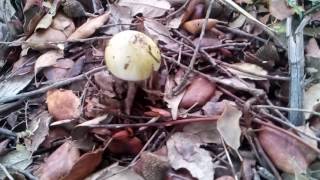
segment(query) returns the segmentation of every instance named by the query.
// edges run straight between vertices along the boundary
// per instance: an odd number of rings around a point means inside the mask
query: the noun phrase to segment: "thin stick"
[[[238,177],[236,175],[235,169],[233,164],[229,153],[225,144],[224,139],[223,141],[222,137],[220,137],[224,150],[227,157],[227,159],[231,167],[232,172],[234,176],[235,180],[238,180]]]
[[[69,84],[73,82],[79,81],[85,79],[89,76],[88,75],[101,71],[106,69],[104,66],[102,67],[98,67],[91,70],[87,72],[77,76],[63,80],[57,82],[51,85],[32,91],[15,95],[16,96],[12,96],[0,98],[0,104],[24,98],[31,97],[37,95],[42,94],[52,89],[61,87]]]
[[[125,128],[132,127],[130,128],[139,127],[152,127],[167,126],[171,126],[181,124],[183,124],[195,122],[201,122],[216,121],[221,116],[209,116],[211,117],[193,118],[178,120],[173,120],[162,122],[148,123],[144,123],[126,124],[113,124],[95,125],[88,125],[88,127],[93,128],[101,128],[114,129]]]
[[[320,116],[320,113],[318,112],[312,111],[305,109],[290,108],[277,106],[265,105],[256,105],[253,107],[262,108],[274,109],[278,109],[280,110],[289,112],[292,111],[297,111],[301,112],[308,113],[315,115]]]
[[[8,171],[7,168],[0,163],[0,167],[3,171],[9,180],[14,180],[14,179]]]

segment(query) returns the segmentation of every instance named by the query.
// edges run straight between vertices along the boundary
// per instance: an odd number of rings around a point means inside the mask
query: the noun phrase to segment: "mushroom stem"
[[[128,81],[128,89],[127,94],[125,100],[125,113],[129,115],[130,115],[132,106],[137,90],[137,86],[135,82],[132,82]]]

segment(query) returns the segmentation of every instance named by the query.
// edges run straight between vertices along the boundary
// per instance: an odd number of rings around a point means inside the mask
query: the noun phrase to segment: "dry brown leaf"
[[[35,72],[35,76],[41,70],[46,67],[49,67],[55,65],[58,59],[63,57],[63,52],[62,52],[58,50],[51,50],[47,52],[38,57],[38,58],[35,63],[34,69]]]
[[[285,172],[290,173],[295,173],[299,174],[305,172],[307,169],[309,164],[316,159],[317,153],[315,152],[307,146],[301,143],[291,136],[279,131],[269,127],[263,126],[259,132],[259,140],[263,148],[277,168]]]
[[[61,179],[63,180],[82,180],[93,172],[100,163],[101,163],[102,159],[103,149],[98,149],[93,152],[86,153],[80,157],[80,158],[74,165],[70,171],[66,176]]]
[[[187,109],[191,107],[196,104],[198,106],[202,106],[207,103],[214,94],[216,89],[216,88],[215,84],[201,77],[196,77],[191,83],[187,89],[180,103],[180,106],[186,109]]]
[[[234,180],[234,177],[230,176],[222,176],[216,179],[217,180]]]
[[[312,85],[309,89],[304,92],[303,104],[303,108],[310,111],[317,110],[319,106],[320,100],[320,85],[319,83],[317,84]],[[309,113],[304,113],[304,115],[306,119],[310,118],[311,114]]]
[[[26,0],[25,3],[23,10],[23,12],[25,12],[33,6],[35,6],[33,5],[37,6],[41,7],[42,5],[42,1],[44,0]]]
[[[231,147],[236,151],[237,151],[240,146],[240,139],[241,133],[240,122],[239,122],[242,115],[242,112],[232,105],[233,104],[229,101],[224,100],[223,102],[225,103],[225,108],[223,112],[217,122],[217,128],[221,136],[227,144]]]
[[[154,153],[148,152],[143,152],[140,159],[134,167],[135,171],[143,175],[146,180],[161,180],[165,179],[167,172],[170,168],[170,166],[168,160],[165,156],[161,156]]]
[[[104,13],[106,14],[101,15],[98,17],[92,18],[94,19],[89,19],[87,22],[82,25],[74,32],[68,37],[68,41],[69,40],[81,39],[89,37],[93,34],[94,34],[96,30],[106,23],[109,18],[109,13]]]
[[[238,68],[244,71],[245,71],[256,74],[261,75],[267,75],[268,73],[268,72],[259,66],[255,65],[256,64],[244,63],[235,63],[230,66],[232,66],[236,68]],[[237,75],[241,78],[255,80],[266,80],[266,78],[262,77],[260,77],[250,74],[236,70],[232,68],[227,68],[228,70]]]
[[[293,9],[289,8],[287,5],[285,0],[269,0],[269,10],[272,16],[273,16],[280,20],[283,20],[288,17],[294,14],[294,13]]]
[[[57,46],[52,44],[48,44],[45,42],[51,42],[62,41],[66,40],[69,35],[75,30],[75,26],[72,20],[61,13],[58,13],[54,18],[52,23],[50,27],[47,29],[43,31],[38,31],[33,33],[27,40],[28,44],[22,46],[22,49],[27,49],[25,48],[30,47],[33,49],[39,50],[43,50],[51,48],[57,48]]]
[[[170,9],[171,6],[170,3],[165,0],[147,0],[149,1],[141,0],[121,0],[117,3],[121,6],[125,6],[131,9],[132,15],[133,16],[139,14],[137,13],[142,13],[144,17],[148,17],[150,18],[162,16],[166,12]]]
[[[178,133],[173,134],[167,142],[168,156],[169,161],[173,169],[177,170],[183,168],[187,169],[193,177],[202,180],[212,180],[214,176],[214,165],[211,157],[208,151],[204,149],[200,148],[201,141],[199,137],[188,133],[176,132]]]
[[[70,59],[66,58],[65,58],[57,61],[55,65],[53,67],[49,67],[43,70],[43,73],[47,79],[48,80],[56,81],[65,78],[68,74],[69,70],[73,67],[75,63]]]
[[[55,120],[76,119],[80,116],[80,109],[79,111],[80,103],[80,99],[70,90],[52,90],[47,92],[47,99],[46,101],[48,106],[48,110],[50,114],[54,117]]]
[[[185,30],[194,35],[198,34],[201,31],[203,23],[205,22],[205,19],[194,19],[196,20],[191,20],[184,23],[182,26]],[[208,23],[207,24],[206,29],[210,29],[214,27],[218,22],[216,19],[208,19]]]
[[[48,134],[45,139],[43,143],[42,142],[42,146],[46,148],[50,148],[52,147],[52,143],[58,140],[67,138],[68,136],[69,138],[69,132],[64,129],[60,127],[51,127]]]
[[[69,172],[80,157],[80,153],[78,149],[74,147],[73,143],[71,141],[67,141],[51,154],[40,167],[38,174],[39,179],[52,180],[56,180],[61,178],[65,176]]]

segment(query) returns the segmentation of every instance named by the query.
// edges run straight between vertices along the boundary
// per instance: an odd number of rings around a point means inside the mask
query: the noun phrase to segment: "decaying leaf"
[[[176,43],[169,37],[171,36],[169,31],[167,27],[155,20],[148,18],[146,18],[144,22],[144,26],[146,34],[150,36],[153,40],[157,41],[159,40],[166,43],[167,44],[172,44]]]
[[[320,84],[315,84],[312,86],[304,92],[303,107],[305,109],[310,110],[308,111],[318,110],[318,108],[320,101]],[[308,119],[311,115],[310,113],[304,113],[305,118]]]
[[[48,106],[48,110],[55,120],[75,119],[79,117],[80,115],[80,108],[79,110],[80,104],[80,99],[70,90],[51,90],[53,91],[48,91],[47,95],[47,99],[46,101]]]
[[[139,14],[137,13],[142,13],[144,17],[150,17],[148,18],[158,17],[164,15],[165,12],[169,10],[171,6],[170,3],[165,0],[151,0],[147,1],[141,0],[121,0],[117,3],[121,6],[125,6],[131,9],[132,14],[133,16]]]
[[[226,143],[235,150],[237,151],[240,146],[240,139],[241,133],[240,122],[239,122],[242,115],[242,112],[232,105],[231,102],[225,100],[223,101],[225,104],[225,108],[223,112],[217,122],[217,128],[221,136]]]
[[[201,77],[196,77],[191,83],[187,89],[180,103],[180,107],[187,109],[195,105],[202,107],[206,102],[207,103],[214,94],[216,89],[215,84]]]
[[[210,156],[209,152],[199,147],[201,143],[200,137],[187,133],[176,132],[178,133],[173,134],[167,142],[168,156],[169,161],[172,167],[176,170],[182,168],[184,168],[188,170],[192,176],[200,180],[212,180],[214,176],[214,165]]]
[[[63,52],[62,52],[58,50],[50,50],[52,51],[48,51],[40,56],[38,58],[35,63],[34,70],[36,75],[42,68],[49,67],[55,65],[58,59],[63,57]]]
[[[235,63],[230,66],[232,66],[251,73],[261,75],[267,75],[268,73],[267,71],[260,67],[254,64],[246,63]],[[228,68],[231,72],[237,75],[241,78],[255,80],[266,80],[266,78],[262,77],[260,77],[250,74],[236,70],[232,68]]]
[[[205,19],[194,19],[196,20],[192,20],[185,22],[182,26],[183,28],[190,33],[195,35],[199,33],[200,33],[200,32],[202,28],[202,26],[205,21]],[[218,22],[216,19],[208,19],[208,20],[207,24],[206,29],[210,29],[215,26]]]
[[[49,125],[52,118],[48,112],[46,111],[44,111],[31,118],[32,120],[29,126],[29,131],[31,131],[32,132],[30,136],[25,138],[24,140],[28,151],[33,152],[37,150],[40,145],[45,139],[48,134],[49,130]]]
[[[70,171],[66,176],[61,179],[63,180],[71,180],[69,179],[76,180],[82,180],[95,170],[97,166],[101,163],[102,159],[102,157],[103,149],[99,149],[93,152],[89,152],[81,156],[77,162],[74,165]]]
[[[78,28],[77,28],[75,32],[72,33],[68,39],[69,40],[81,39],[89,37],[93,34],[94,34],[96,30],[102,26],[109,18],[109,13],[104,13],[106,14],[101,15],[98,17],[91,19],[90,19],[85,23]]]
[[[52,180],[59,179],[67,175],[72,168],[79,159],[80,158],[80,154],[79,150],[75,147],[71,141],[67,141],[51,154],[40,167],[37,173],[40,180],[41,179]]]
[[[69,76],[69,70],[73,67],[75,63],[71,59],[65,58],[63,59],[57,60],[56,64],[50,67],[44,69],[43,72],[43,73],[47,79],[48,80],[54,81],[59,80],[65,78],[68,74]]]
[[[263,148],[277,168],[285,172],[290,173],[301,173],[306,172],[309,164],[316,159],[317,153],[313,150],[307,146],[298,141],[294,138],[278,130],[273,129],[269,127],[263,126],[259,132],[259,140]]]
[[[32,159],[30,157],[32,156],[31,152],[28,151],[24,145],[19,144],[16,146],[16,150],[10,152],[2,156],[0,156],[0,163],[4,166],[13,167],[17,169],[24,170],[32,163]],[[4,170],[0,169],[0,177],[1,179],[5,179],[6,175],[3,171]]]
[[[219,132],[217,128],[217,123],[215,122],[200,122],[196,123],[191,123],[184,126],[183,131],[200,137],[202,143],[213,143],[220,144],[221,142],[220,136]]]
[[[287,5],[285,0],[269,0],[269,8],[271,15],[272,15],[278,19],[281,20],[283,20],[288,17],[294,14],[294,11],[290,8]]]

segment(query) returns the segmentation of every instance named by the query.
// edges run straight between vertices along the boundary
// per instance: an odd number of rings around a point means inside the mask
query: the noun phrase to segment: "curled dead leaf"
[[[52,66],[56,64],[57,60],[58,59],[63,57],[63,52],[62,52],[58,50],[50,50],[38,57],[38,58],[35,63],[34,70],[35,68],[35,75],[42,69],[46,67],[48,67]]]
[[[205,21],[205,19],[194,19],[196,20],[191,20],[184,23],[182,26],[185,30],[194,35],[198,34],[199,33],[200,33],[202,26]],[[208,19],[208,23],[207,24],[206,29],[210,29],[214,27],[219,21],[215,19]]]
[[[310,163],[316,159],[317,153],[313,150],[307,146],[298,141],[287,134],[269,127],[263,126],[260,132],[258,137],[261,145],[276,167],[285,172],[290,173],[301,173],[306,171]]]
[[[50,114],[54,117],[55,120],[76,119],[80,116],[80,109],[79,111],[80,103],[80,99],[70,90],[51,90],[53,91],[48,91],[47,95],[47,99],[46,101],[48,106],[48,110]]]

